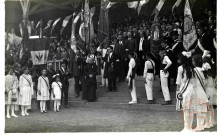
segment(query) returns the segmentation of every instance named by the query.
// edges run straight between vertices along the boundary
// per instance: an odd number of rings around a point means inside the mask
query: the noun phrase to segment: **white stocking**
[[[40,109],[42,113],[43,110],[43,101],[40,101]]]
[[[43,111],[45,111],[46,106],[46,102],[45,101],[41,101],[43,102]]]
[[[56,99],[55,101],[54,99],[54,111],[56,111],[57,103]]]
[[[7,105],[7,116],[10,117],[10,112],[9,114],[10,110],[10,105]]]
[[[15,115],[14,108],[15,110],[15,105],[11,105],[11,115]]]

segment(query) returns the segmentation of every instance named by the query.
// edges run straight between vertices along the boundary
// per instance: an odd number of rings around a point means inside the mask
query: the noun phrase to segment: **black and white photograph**
[[[1,13],[2,23],[0,27],[2,33],[1,64],[1,100],[2,134],[13,133],[87,133],[134,134],[138,133],[145,134],[160,134],[164,133],[185,134],[205,133],[216,134],[217,130],[217,67],[216,60],[217,56],[216,13],[216,0],[2,0],[1,7]]]

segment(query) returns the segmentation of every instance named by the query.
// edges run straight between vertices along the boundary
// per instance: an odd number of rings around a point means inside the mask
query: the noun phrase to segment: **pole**
[[[89,26],[88,24],[89,28],[89,40],[88,49],[90,45],[91,40],[90,42],[90,21],[91,23],[90,18],[90,9],[89,11]]]

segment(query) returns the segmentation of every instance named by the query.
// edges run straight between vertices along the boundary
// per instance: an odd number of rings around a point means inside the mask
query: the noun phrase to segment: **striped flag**
[[[138,12],[138,14],[139,16],[142,6],[149,2],[149,0],[140,0],[140,2],[137,10]]]
[[[183,0],[177,0],[175,4],[174,4],[172,8],[172,13],[174,10],[174,8],[178,7]]]
[[[151,16],[154,15],[155,15],[154,18],[154,22],[158,16],[158,15],[166,0],[160,0],[154,10]]]
[[[49,48],[50,38],[31,38],[33,39],[29,39],[29,49],[30,51],[33,64],[34,65],[39,65],[46,64],[47,62],[48,55],[49,51]]]
[[[194,24],[193,17],[191,12],[190,5],[188,0],[186,0],[184,12],[184,29],[183,42],[184,48],[188,51],[191,46],[197,41],[197,36],[196,29]]]

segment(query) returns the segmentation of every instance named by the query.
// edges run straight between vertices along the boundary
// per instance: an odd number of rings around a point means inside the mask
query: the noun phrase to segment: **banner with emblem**
[[[189,49],[197,40],[197,36],[196,29],[194,23],[193,18],[190,7],[189,2],[190,1],[186,0],[186,2],[184,12],[184,30],[183,41],[183,45],[186,50],[190,50]]]
[[[50,38],[30,38],[29,41],[29,47],[30,51],[33,64],[34,65],[39,65],[46,64],[48,56],[49,50],[49,48]]]

